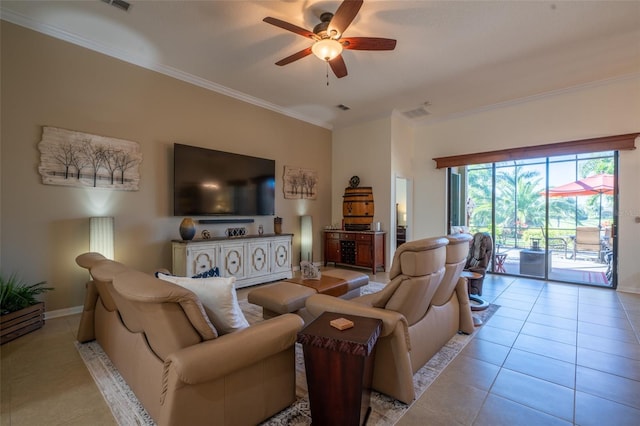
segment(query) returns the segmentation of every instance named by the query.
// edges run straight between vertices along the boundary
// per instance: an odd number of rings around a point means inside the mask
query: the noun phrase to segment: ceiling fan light
[[[318,41],[312,45],[312,51],[316,57],[324,61],[330,61],[334,59],[342,53],[343,47],[341,43],[333,39],[327,38]]]

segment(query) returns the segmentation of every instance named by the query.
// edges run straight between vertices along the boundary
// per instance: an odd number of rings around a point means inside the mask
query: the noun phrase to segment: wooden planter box
[[[44,302],[40,302],[24,309],[0,316],[0,344],[3,344],[42,327],[44,324]]]

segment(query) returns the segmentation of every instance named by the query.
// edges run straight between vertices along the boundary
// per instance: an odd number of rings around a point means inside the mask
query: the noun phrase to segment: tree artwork
[[[139,167],[142,157],[138,143],[124,140],[105,137],[51,127],[44,127],[42,139],[38,145],[41,155],[39,169],[44,184],[115,189],[133,191],[138,190],[139,178]]]
[[[68,142],[59,147],[57,151],[54,155],[55,160],[61,164],[64,168],[64,174],[66,180],[69,176],[69,171],[73,164],[73,160],[76,155],[75,150]]]
[[[309,169],[305,169],[297,167],[293,167],[285,166],[284,171],[284,195],[286,199],[316,199],[317,193],[317,188],[318,180],[317,171]]]

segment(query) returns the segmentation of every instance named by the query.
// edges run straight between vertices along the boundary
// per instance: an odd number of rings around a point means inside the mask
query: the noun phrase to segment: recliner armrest
[[[298,332],[302,329],[303,321],[299,316],[292,314],[286,314],[260,322],[242,330],[232,333],[182,349],[168,356],[164,369],[164,375],[166,379],[169,369],[173,368],[181,381],[190,384],[196,384],[214,380],[273,355],[283,351],[295,344]]]
[[[456,293],[459,305],[459,330],[466,334],[472,334],[475,328],[472,315],[468,293],[467,279],[460,277],[457,282],[456,287]]]
[[[305,306],[308,312],[316,318],[325,311],[350,315],[354,315],[380,319],[383,323],[382,330],[380,336],[383,337],[392,334],[399,324],[402,327],[405,337],[407,345],[410,349],[410,340],[408,332],[408,324],[406,318],[401,314],[394,311],[363,305],[350,300],[345,300],[330,296],[319,294],[310,296],[306,301]]]

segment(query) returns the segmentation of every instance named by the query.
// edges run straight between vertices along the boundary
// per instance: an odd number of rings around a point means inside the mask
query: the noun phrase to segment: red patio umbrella
[[[614,180],[612,174],[600,174],[591,176],[569,183],[553,188],[549,188],[549,197],[562,197],[588,195],[605,194],[609,195],[613,194],[613,188]]]
[[[600,226],[601,219],[602,195],[604,194],[609,195],[613,194],[614,186],[614,176],[611,174],[597,174],[569,183],[552,188],[549,189],[549,197],[561,197],[599,195],[600,196],[599,217],[599,228]]]

